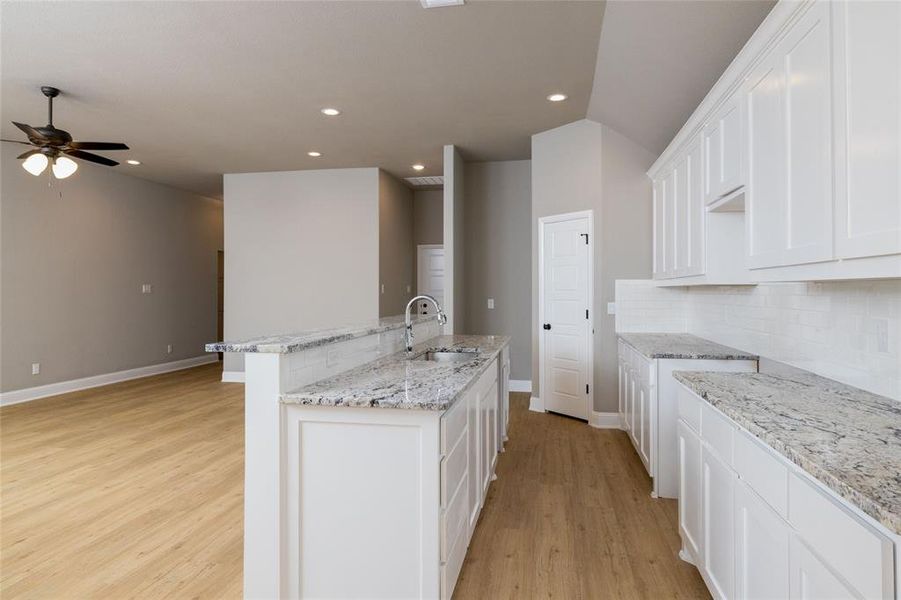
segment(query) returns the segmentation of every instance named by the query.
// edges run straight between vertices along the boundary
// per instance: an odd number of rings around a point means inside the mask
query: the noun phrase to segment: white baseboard
[[[227,371],[223,370],[221,382],[234,383],[245,383],[245,371]]]
[[[509,382],[509,392],[532,392],[532,384],[530,380],[515,380],[511,379]]]
[[[619,413],[615,412],[600,412],[592,411],[590,416],[589,423],[592,427],[603,429],[621,429],[621,421]]]
[[[539,397],[533,396],[530,399],[529,411],[537,412],[545,412],[543,401]]]
[[[97,387],[158,374],[180,370],[218,361],[218,356],[214,354],[205,354],[196,357],[165,363],[65,381],[0,393],[0,406],[11,405],[56,395]]]

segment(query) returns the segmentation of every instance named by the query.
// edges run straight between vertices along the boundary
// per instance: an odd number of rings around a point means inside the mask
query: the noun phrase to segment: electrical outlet
[[[406,291],[408,294],[411,293],[411,285],[408,284],[406,287]]]
[[[150,284],[146,283],[142,285],[142,289],[141,290],[142,294],[148,294],[152,293],[152,284]]]
[[[173,349],[173,348],[171,344],[168,344],[167,347],[167,354],[171,354]]]
[[[607,305],[607,314],[610,315],[614,315],[616,312],[616,307],[615,302],[608,302]]]
[[[40,363],[32,363],[31,369],[32,373],[32,375],[38,375],[40,372]]]
[[[384,294],[385,292],[385,285],[383,284],[381,284],[380,288],[381,294]]]
[[[488,298],[487,301],[487,308],[490,309],[494,309],[495,307],[494,299],[492,298]]]

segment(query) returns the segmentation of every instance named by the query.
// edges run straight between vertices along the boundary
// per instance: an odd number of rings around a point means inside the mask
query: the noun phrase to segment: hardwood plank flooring
[[[219,365],[208,366],[69,394],[0,409],[0,598],[240,598],[242,582],[243,385],[221,383]],[[514,394],[511,403],[511,438],[498,463],[498,480],[493,483],[455,592],[455,598],[672,598],[709,597],[697,571],[677,558],[678,544],[676,502],[649,498],[650,482],[623,432],[593,429],[576,420],[528,412],[528,394]]]

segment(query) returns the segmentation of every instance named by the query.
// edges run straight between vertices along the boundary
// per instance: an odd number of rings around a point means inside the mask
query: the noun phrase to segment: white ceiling
[[[442,145],[458,144],[468,160],[528,159],[531,134],[586,117],[603,11],[603,2],[467,2],[466,6],[425,10],[417,0],[383,2],[2,2],[0,53],[2,138],[25,138],[9,123],[10,119],[41,126],[46,120],[46,104],[38,86],[49,83],[64,90],[55,107],[55,124],[84,141],[125,141],[133,150],[105,155],[142,160],[142,167],[114,167],[132,174],[210,196],[221,196],[221,173],[366,166],[379,166],[400,177],[442,174]],[[544,97],[557,90],[570,94],[567,102],[549,104]],[[318,109],[330,105],[344,110],[338,118],[325,118]],[[427,165],[421,173],[409,168],[415,161]],[[310,149],[324,153],[318,160],[305,155]]]
[[[774,0],[611,0],[606,3],[588,118],[605,123],[657,155],[662,152],[774,5]]]

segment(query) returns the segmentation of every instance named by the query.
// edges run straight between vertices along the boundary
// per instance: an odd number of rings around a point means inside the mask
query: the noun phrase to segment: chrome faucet
[[[443,325],[447,323],[447,318],[436,299],[430,295],[422,294],[416,296],[409,301],[406,307],[405,314],[405,340],[407,352],[411,352],[413,345],[413,331],[411,309],[418,301],[423,300],[430,301],[434,305],[438,315],[438,320],[439,324]]]

